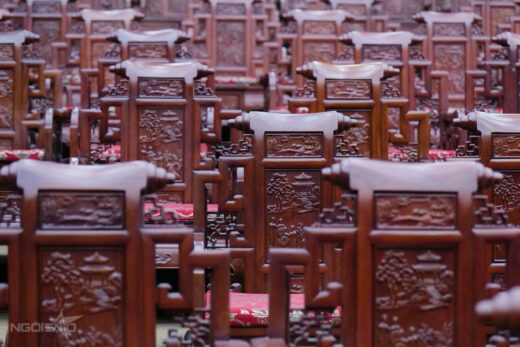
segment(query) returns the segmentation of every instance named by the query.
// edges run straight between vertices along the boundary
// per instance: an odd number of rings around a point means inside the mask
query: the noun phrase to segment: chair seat
[[[269,295],[261,293],[240,293],[230,292],[230,326],[238,328],[243,327],[267,327],[268,323],[269,312],[268,308],[269,304]],[[290,302],[291,310],[289,320],[296,320],[302,317],[304,305],[304,294],[290,294]],[[328,323],[335,325],[340,325],[341,321],[341,307],[337,307],[332,314],[327,314]],[[211,292],[207,292],[206,297],[207,308],[209,306]]]
[[[44,156],[44,149],[13,149],[11,150],[0,150],[0,161],[15,161],[23,159],[30,159],[43,160]]]

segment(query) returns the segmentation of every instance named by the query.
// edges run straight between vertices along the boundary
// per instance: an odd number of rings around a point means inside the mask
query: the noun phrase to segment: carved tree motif
[[[499,158],[503,158],[520,157],[520,135],[510,134],[498,135],[500,134],[492,134],[493,150],[493,156]]]
[[[312,181],[312,177],[303,172],[294,177],[294,181],[290,182],[285,173],[274,173],[268,182],[266,191],[269,197],[273,200],[274,204],[267,205],[267,211],[270,213],[278,213],[286,211],[289,209],[297,209],[299,214],[315,211],[319,208],[320,202],[320,189],[318,185]]]
[[[177,142],[182,140],[184,129],[184,121],[178,116],[176,112],[170,109],[161,111],[156,109],[145,109],[142,114],[139,122],[139,126],[142,130],[140,133],[139,141],[142,143],[150,143],[158,141],[165,143]]]
[[[519,208],[520,204],[520,187],[519,176],[508,172],[503,172],[504,178],[500,183],[494,185],[493,190],[494,199],[493,200],[495,204],[497,209],[502,209],[509,214]]]

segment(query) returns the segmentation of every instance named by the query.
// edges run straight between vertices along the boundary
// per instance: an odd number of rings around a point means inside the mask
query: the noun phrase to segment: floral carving
[[[295,93],[295,97],[298,98],[314,98],[315,96],[315,82],[313,81],[307,81],[303,86],[302,88],[298,88]]]
[[[321,134],[266,134],[266,157],[317,157],[321,156],[323,139]]]
[[[128,86],[128,80],[121,80],[120,82],[115,85],[109,85],[108,88],[107,94],[108,96],[119,97],[128,96],[128,91],[129,93]]]
[[[518,175],[510,172],[502,172],[504,177],[502,181],[494,185],[493,189],[494,201],[497,209],[503,209],[506,213],[510,213],[516,210],[520,207],[520,184]]]

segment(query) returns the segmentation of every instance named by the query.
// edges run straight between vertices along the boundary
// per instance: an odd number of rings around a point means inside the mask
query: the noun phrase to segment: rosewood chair
[[[290,250],[274,249],[270,251],[270,272],[269,337],[281,339],[302,345],[331,345],[338,343],[350,346],[406,345],[431,346],[436,344],[458,346],[484,346],[486,328],[476,322],[472,307],[478,300],[486,297],[486,285],[490,280],[488,270],[494,265],[482,260],[480,253],[487,242],[500,240],[508,241],[518,237],[520,230],[504,223],[504,217],[479,194],[502,176],[478,163],[468,162],[433,164],[407,164],[357,159],[347,159],[322,171],[323,177],[345,190],[342,200],[329,209],[324,209],[319,222],[305,229],[306,245],[305,250]],[[289,322],[289,296],[287,285],[291,267],[297,265],[304,266],[305,309],[313,311],[314,315],[305,314],[296,322]],[[338,269],[338,278],[320,285],[320,249],[327,244],[335,245],[338,259],[342,265]],[[328,312],[338,306],[342,307],[341,328],[338,341],[329,324],[323,323],[323,312]],[[290,338],[289,331],[295,332],[294,327],[305,327],[315,323],[321,328],[315,332],[307,330]],[[508,261],[514,259],[514,254],[510,254]]]
[[[438,147],[446,147],[446,132],[444,128],[448,125],[446,121],[448,108],[447,100],[448,86],[448,73],[441,71],[432,71],[430,62],[422,54],[423,37],[407,32],[390,32],[382,33],[353,31],[342,36],[340,40],[347,45],[349,53],[348,58],[352,57],[352,61],[339,61],[347,56],[339,57],[335,63],[347,63],[352,62],[357,64],[377,61],[386,63],[400,70],[400,74],[382,81],[383,85],[390,84],[393,90],[399,90],[401,95],[409,100],[410,109],[430,110],[431,141]],[[439,86],[436,90],[437,95],[433,95],[433,87],[437,82]],[[391,119],[392,127],[396,129],[395,119]],[[383,88],[388,90],[388,86]]]
[[[125,79],[100,99],[100,109],[80,110],[79,119],[80,157],[88,162],[96,163],[98,154],[105,153],[108,145],[120,144],[121,161],[144,160],[155,164],[176,175],[176,182],[166,187],[159,195],[159,200],[174,203],[190,203],[192,198],[192,169],[213,168],[211,158],[201,159],[201,143],[217,143],[221,137],[219,113],[221,99],[216,97],[201,79],[215,72],[211,69],[197,62],[173,63],[158,63],[129,60],[111,67],[110,71]],[[118,108],[122,116],[120,120],[120,134],[114,133],[110,135],[108,130],[113,124],[108,112],[111,107]],[[97,138],[91,135],[91,121],[97,122]]]
[[[105,73],[106,80],[104,85],[97,79],[100,67],[98,63],[99,58],[116,56],[120,55],[119,46],[113,43],[107,41],[107,37],[113,32],[118,29],[122,29],[131,30],[134,22],[142,18],[143,14],[133,9],[113,10],[105,11],[99,10],[83,9],[76,18],[70,18],[77,24],[71,24],[70,31],[67,35],[68,43],[67,66],[79,66],[81,69],[81,105],[84,109],[90,107],[90,99],[99,96],[102,88],[115,81],[110,79],[110,75]],[[74,49],[76,53],[72,52]]]
[[[328,0],[332,9],[344,10],[354,16],[353,20],[344,26],[344,32],[353,30],[362,31],[371,31],[382,32],[386,31],[386,28],[388,17],[384,15],[378,15],[374,14],[376,0]]]
[[[388,160],[389,142],[397,148],[402,148],[408,151],[413,139],[409,124],[413,121],[419,121],[417,139],[417,148],[414,160],[428,158],[428,151],[430,143],[429,112],[421,111],[408,111],[408,100],[399,96],[399,89],[393,89],[391,84],[383,84],[384,79],[399,74],[399,70],[383,63],[371,63],[356,65],[338,65],[319,62],[315,61],[298,68],[297,72],[309,79],[305,87],[298,90],[294,98],[289,99],[289,108],[292,112],[299,107],[307,107],[310,112],[318,112],[335,110],[360,121],[360,125],[336,136],[335,149],[338,157],[361,156],[379,159]],[[399,131],[391,130],[391,119],[389,115],[393,108],[397,116],[395,122]]]
[[[262,1],[254,0],[204,0],[191,7],[188,21],[184,22],[183,30],[192,37],[188,44],[193,58],[215,69],[216,91],[223,100],[223,109],[244,110],[263,110],[265,106],[264,88],[262,82],[266,77],[268,71],[263,71],[266,66],[264,44],[268,39],[268,24],[272,19]]]
[[[518,6],[520,2],[516,1],[502,1],[480,0],[473,0],[471,3],[473,12],[482,17],[482,25],[484,32],[487,36],[493,36],[506,31],[510,31],[513,29],[511,20],[519,14],[519,8]]]
[[[334,193],[330,186],[321,179],[320,169],[336,160],[334,135],[354,125],[358,122],[335,111],[314,114],[284,114],[257,112],[246,113],[228,121],[229,125],[243,132],[243,140],[229,148],[219,148],[218,170],[194,171],[194,224],[196,232],[205,234],[205,248],[230,248],[232,260],[232,282],[234,290],[246,292],[232,294],[232,313],[237,314],[232,322],[232,336],[257,336],[265,333],[265,321],[255,316],[255,303],[264,300],[268,282],[269,274],[268,250],[274,247],[291,248],[300,248],[304,245],[303,228],[316,220],[320,206],[331,206]],[[207,195],[205,186],[212,182],[212,188],[218,191],[218,212],[207,212],[206,207]],[[292,293],[302,292],[301,271],[295,267],[289,288]],[[330,271],[331,259],[321,268],[323,277]],[[237,184],[240,169],[244,170],[242,185]]]
[[[354,18],[351,14],[343,10],[321,11],[305,11],[297,9],[283,15],[284,19],[278,38],[280,51],[278,58],[279,69],[277,73],[278,77],[279,103],[283,103],[283,95],[291,92],[303,86],[303,77],[297,76],[296,69],[304,64],[314,61],[332,62],[342,51],[342,45],[338,40],[341,34],[344,33],[344,26],[351,22]]]
[[[473,70],[477,67],[478,59],[485,58],[487,38],[478,23],[482,19],[475,14],[462,12],[454,13],[426,12],[415,14],[414,19],[423,25],[416,32],[425,36],[425,48],[423,52],[424,56],[432,62],[432,69],[439,71],[448,71],[448,102],[451,107],[460,108],[465,108],[466,86],[466,70]]]
[[[43,346],[87,343],[103,346],[156,346],[155,339],[156,307],[180,314],[194,312],[196,307],[195,270],[207,268],[213,270],[214,280],[211,287],[215,298],[212,302],[207,330],[207,343],[217,345],[229,343],[229,310],[228,306],[229,270],[229,251],[207,251],[193,249],[193,230],[183,225],[164,227],[144,224],[143,217],[138,211],[143,202],[143,194],[155,191],[173,180],[173,175],[149,163],[136,162],[104,166],[73,166],[24,160],[3,168],[0,174],[3,181],[16,185],[21,191],[22,226],[1,226],[0,241],[9,245],[8,257],[9,275],[8,287],[2,286],[2,305],[9,304],[9,323],[15,326],[25,322],[40,322],[61,328],[26,333],[11,328],[8,338],[9,344],[15,346]],[[179,244],[179,288],[174,291],[168,284],[156,286],[154,268],[155,246],[165,242]],[[5,208],[2,212],[3,219],[8,217]]]
[[[518,93],[518,81],[517,64],[519,63],[518,50],[520,42],[520,35],[509,32],[504,32],[492,38],[493,43],[500,45],[500,49],[488,60],[482,63],[478,70],[468,71],[467,76],[468,80],[466,98],[466,110],[479,110],[500,109],[507,113],[515,113],[520,112]]]

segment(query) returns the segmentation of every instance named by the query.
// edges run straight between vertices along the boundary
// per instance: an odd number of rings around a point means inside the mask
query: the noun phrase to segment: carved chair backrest
[[[196,231],[205,232],[207,247],[230,247],[247,261],[252,256],[256,265],[245,266],[245,290],[263,292],[267,290],[268,267],[267,254],[269,249],[274,247],[297,248],[303,245],[303,227],[312,224],[317,217],[321,206],[329,206],[333,198],[332,188],[321,179],[320,169],[334,162],[335,133],[350,127],[355,121],[337,112],[332,111],[323,113],[309,114],[284,114],[257,112],[246,113],[229,121],[229,125],[244,132],[244,137],[240,145],[221,152],[219,159],[219,171],[194,171],[195,189],[195,222]],[[204,182],[218,183],[219,220],[206,225]],[[243,190],[238,192],[232,182],[234,178],[233,170],[239,167],[244,167]],[[298,292],[301,288],[299,279],[296,275],[292,280],[291,291]],[[219,221],[229,224],[227,234],[220,229]]]
[[[425,23],[425,27],[419,30],[426,36],[426,45],[423,52],[424,56],[432,62],[432,68],[435,70],[445,71],[449,72],[448,97],[450,106],[464,108],[465,104],[465,93],[466,71],[475,69],[477,65],[477,59],[479,56],[480,45],[486,42],[487,38],[483,34],[482,30],[477,23],[481,18],[473,13],[463,13],[465,12],[452,13],[426,12],[421,12],[414,16],[415,20],[421,23]]]
[[[504,32],[493,37],[491,41],[500,45],[498,51],[492,56],[490,60],[483,62],[484,69],[468,74],[474,79],[469,81],[466,105],[466,110],[481,109],[493,106],[501,108],[506,113],[515,113],[520,112],[520,103],[518,95],[518,83],[519,79],[517,69],[517,65],[520,59],[518,49],[520,46],[520,35],[509,32]],[[483,79],[483,83],[477,84],[477,79]]]
[[[160,200],[179,203],[190,203],[192,198],[192,169],[211,168],[211,162],[201,163],[201,143],[220,141],[220,123],[218,117],[220,99],[214,96],[212,92],[200,79],[212,74],[213,70],[197,62],[173,63],[158,63],[129,60],[113,66],[109,69],[124,79],[100,99],[101,115],[100,133],[104,135],[107,124],[102,124],[108,117],[110,106],[118,107],[122,115],[120,129],[121,161],[145,160],[165,169],[176,176],[176,182],[166,187],[159,195]],[[90,157],[90,144],[88,136],[83,136],[83,132],[89,135],[88,113],[80,115],[81,129],[80,143],[82,156]]]
[[[347,159],[321,172],[323,176],[345,190],[344,199],[332,209],[325,209],[320,222],[306,229],[306,252],[281,257],[282,251],[275,250],[270,258],[272,270],[272,285],[283,282],[285,268],[291,264],[290,256],[305,266],[305,307],[316,312],[342,305],[341,342],[349,346],[375,346],[378,341],[394,344],[406,344],[410,341],[426,345],[431,344],[430,335],[453,346],[472,345],[484,345],[486,327],[477,323],[472,309],[478,298],[484,298],[490,264],[481,261],[480,253],[487,240],[477,236],[497,234],[497,239],[506,237],[508,231],[518,235],[519,230],[513,227],[486,225],[484,219],[475,219],[475,209],[481,201],[479,194],[501,176],[478,163],[468,162],[433,164],[407,164],[357,159]],[[328,242],[338,246],[342,266],[339,278],[321,289],[318,280],[320,263],[318,249]],[[274,298],[271,294],[270,313],[270,337],[286,337],[287,296],[284,292],[284,297]],[[493,206],[485,205],[481,213],[491,211]]]
[[[172,28],[180,29],[182,26],[182,21],[188,16],[189,10],[189,4],[194,1],[186,0],[174,0],[170,1],[158,0],[140,0],[140,7],[145,15],[145,17],[141,23],[147,30],[155,30],[167,28]]]
[[[479,134],[478,138],[472,137],[465,148],[461,148],[458,153],[459,158],[474,158],[481,161],[484,165],[502,173],[504,177],[503,181],[493,186],[491,192],[492,202],[506,212],[511,222],[515,224],[520,224],[520,208],[518,204],[520,200],[520,170],[516,170],[519,165],[520,153],[518,149],[520,144],[520,114],[485,113],[476,111],[458,118],[455,123],[465,129]]]
[[[132,9],[114,10],[106,11],[85,9],[80,12],[82,21],[84,22],[84,33],[81,52],[81,68],[93,68],[97,67],[97,63],[99,58],[104,56],[114,44],[106,41],[107,36],[117,29],[124,29],[131,30],[131,25],[133,21],[141,19],[144,14]]]
[[[150,163],[136,162],[103,166],[73,166],[29,160],[22,160],[2,169],[1,176],[4,181],[14,183],[22,192],[23,223],[21,230],[2,227],[0,231],[2,242],[11,237],[9,252],[9,271],[13,273],[13,280],[9,282],[9,322],[15,324],[27,322],[60,323],[60,319],[75,318],[74,324],[77,328],[64,334],[62,330],[55,332],[26,333],[11,329],[8,339],[14,345],[23,346],[60,345],[66,343],[80,344],[93,339],[100,345],[155,346],[155,328],[156,306],[162,309],[191,311],[194,307],[193,282],[193,269],[213,267],[223,284],[212,283],[212,290],[216,290],[222,303],[212,302],[215,313],[211,323],[211,342],[229,337],[228,278],[229,274],[228,255],[224,252],[193,252],[193,234],[190,228],[180,225],[167,228],[144,226],[141,212],[143,194],[159,189],[174,179],[172,175]],[[163,286],[156,288],[154,268],[154,247],[165,242],[178,244],[180,263],[179,288],[178,292],[169,292],[170,288]],[[136,316],[147,318],[143,321],[135,320]]]
[[[67,30],[67,14],[68,0],[45,0],[43,1],[21,1],[11,14],[11,20],[18,22],[15,27],[33,32],[40,36],[40,40],[33,45],[45,61],[47,67],[51,66],[53,55],[52,48],[53,44],[66,41],[65,37]]]
[[[486,35],[493,36],[505,31],[510,31],[513,29],[511,23],[513,22],[510,20],[518,14],[518,3],[514,1],[502,1],[480,0],[473,0],[471,4],[473,8],[473,12],[482,17],[483,23],[483,29]]]
[[[305,11],[296,9],[283,16],[287,22],[286,27],[282,29],[286,34],[279,36],[279,46],[282,51],[280,57],[285,56],[289,54],[288,60],[290,65],[288,74],[294,79],[294,83],[299,87],[303,87],[303,79],[296,75],[296,68],[304,64],[314,61],[332,62],[342,50],[343,48],[338,39],[344,31],[343,27],[353,19],[352,15],[345,11],[341,10],[319,11]]]
[[[28,54],[27,45],[38,40],[39,36],[28,31],[24,30],[0,34],[0,54],[2,58],[0,62],[0,107],[1,111],[0,128],[2,128],[2,132],[0,132],[0,149],[18,149],[25,148],[27,140],[23,136],[23,120],[27,118],[35,104],[32,103],[41,100],[45,101],[44,96],[44,84],[43,73],[44,61],[37,57],[35,58]],[[30,81],[30,72],[36,72],[38,76],[38,81]]]
[[[280,8],[282,13],[287,13],[291,11],[296,9],[309,10],[326,10],[330,9],[328,2],[329,1],[323,0],[280,0]]]
[[[215,69],[216,75],[239,76],[259,76],[265,74],[264,67],[264,58],[263,43],[267,38],[267,25],[270,20],[269,15],[265,10],[261,1],[253,0],[204,0],[200,5],[191,7],[190,24],[183,29],[192,36],[190,44],[194,58]]]
[[[343,31],[345,32],[353,30],[362,31],[374,31],[381,32],[386,30],[386,24],[387,20],[386,16],[377,16],[372,14],[375,0],[329,0],[332,9],[345,10],[353,16],[353,20],[344,26]]]
[[[317,62],[312,62],[299,68],[297,72],[313,81],[308,81],[306,86],[297,92],[295,97],[289,100],[290,111],[299,107],[309,107],[311,112],[319,112],[331,110],[335,110],[360,121],[362,125],[352,128],[336,137],[335,152],[336,157],[362,156],[380,159],[388,159],[388,142],[405,145],[412,140],[409,131],[409,121],[414,120],[420,120],[418,135],[418,158],[426,158],[429,146],[429,112],[408,111],[408,100],[404,98],[383,98],[384,94],[382,82],[387,77],[397,75],[399,70],[383,63],[371,63],[355,65],[340,65]],[[395,109],[398,116],[396,121],[400,133],[390,132],[389,113],[391,109]]]

